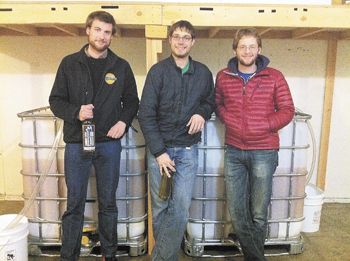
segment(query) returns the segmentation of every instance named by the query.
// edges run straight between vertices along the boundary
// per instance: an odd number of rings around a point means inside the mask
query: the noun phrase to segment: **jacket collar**
[[[185,73],[188,74],[193,74],[194,72],[194,65],[193,60],[191,56],[189,56],[189,68],[187,72]],[[177,66],[177,65],[173,56],[171,54],[169,58],[170,60],[170,62],[176,69],[181,71],[181,68]]]
[[[107,61],[106,68],[107,68],[114,64],[117,58],[118,59],[120,58],[112,51],[108,48],[107,53],[107,58],[106,56]],[[87,44],[83,46],[79,52],[79,62],[80,62],[87,65],[87,60],[88,56],[85,51],[88,46],[88,44]]]
[[[259,54],[256,61],[257,69],[255,73],[256,74],[265,69],[269,63],[270,61],[266,56],[262,55]],[[228,63],[228,73],[237,75],[238,73],[238,61],[237,57],[234,57],[230,59]]]

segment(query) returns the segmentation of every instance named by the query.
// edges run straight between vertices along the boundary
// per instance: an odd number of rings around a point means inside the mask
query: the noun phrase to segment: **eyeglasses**
[[[179,41],[181,40],[185,42],[190,42],[192,39],[192,37],[188,35],[182,36],[178,35],[174,35],[172,36],[171,36],[173,40],[178,42]]]
[[[239,46],[236,48],[240,51],[247,51],[245,50],[251,51],[255,51],[259,48],[258,47],[257,45],[251,45],[249,46],[243,45]]]

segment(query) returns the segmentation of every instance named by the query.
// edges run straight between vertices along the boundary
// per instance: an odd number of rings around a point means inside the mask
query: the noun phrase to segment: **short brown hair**
[[[179,29],[184,29],[189,33],[190,33],[192,38],[194,39],[195,37],[195,30],[192,24],[189,22],[185,20],[179,20],[171,26],[169,30],[168,37],[171,37],[176,29],[181,28]]]
[[[91,13],[87,16],[85,28],[90,28],[94,20],[98,20],[105,23],[112,24],[112,33],[113,35],[116,33],[117,27],[114,17],[109,13],[105,11],[95,11]]]
[[[241,29],[237,31],[233,40],[233,45],[232,43],[233,50],[236,50],[238,46],[239,41],[245,36],[251,36],[257,39],[258,47],[262,48],[262,44],[261,37],[255,28],[244,28],[246,29]]]

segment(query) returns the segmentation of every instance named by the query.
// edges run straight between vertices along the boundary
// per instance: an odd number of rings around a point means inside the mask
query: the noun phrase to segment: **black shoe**
[[[106,257],[105,256],[104,261],[117,261],[117,258],[115,257]]]

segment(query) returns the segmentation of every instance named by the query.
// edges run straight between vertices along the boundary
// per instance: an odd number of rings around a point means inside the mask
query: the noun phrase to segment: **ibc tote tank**
[[[199,147],[199,156],[198,160],[199,166],[196,179],[185,239],[185,252],[191,256],[202,256],[205,246],[220,245],[232,245],[232,240],[228,237],[233,231],[226,203],[226,196],[224,180],[224,127],[214,115],[211,120],[207,122],[202,134],[202,140]],[[279,152],[279,165],[273,178],[273,190],[269,210],[267,244],[283,243],[287,244],[292,241],[300,241],[300,235],[303,218],[303,211],[304,193],[307,171],[308,128],[307,121],[312,117],[308,115],[300,115],[296,114],[292,122],[280,131],[280,138],[281,148]]]
[[[29,235],[38,240],[58,239],[60,235],[59,230],[58,177],[57,168],[57,162],[56,157],[52,163],[48,161],[48,156],[54,141],[55,135],[57,130],[56,121],[48,108],[46,107],[17,114],[22,119],[21,130],[21,141],[20,145],[22,148],[22,169],[21,173],[23,177],[23,195],[26,206],[30,201],[29,199],[38,180],[44,173],[46,164],[52,164],[48,170],[48,174],[44,182],[40,188],[34,200],[32,205],[26,215],[29,219]]]
[[[146,244],[145,227],[147,218],[146,199],[147,198],[145,160],[145,142],[140,131],[138,121],[134,120],[130,129],[122,139],[122,148],[120,172],[120,179],[116,195],[118,210],[118,245],[130,247],[130,255],[140,255],[146,252]],[[26,214],[29,219],[30,243],[39,247],[61,245],[61,235],[60,230],[61,218],[66,208],[67,190],[64,177],[64,143],[61,138],[59,146],[44,184],[40,187],[38,195],[35,196],[33,205]],[[29,198],[38,180],[42,174],[57,132],[57,119],[47,106],[17,114],[22,119],[22,136],[20,145],[22,149],[22,165],[23,185],[25,204],[29,203]],[[97,227],[98,210],[95,173],[93,167],[90,172],[84,217],[84,224],[89,227]]]

